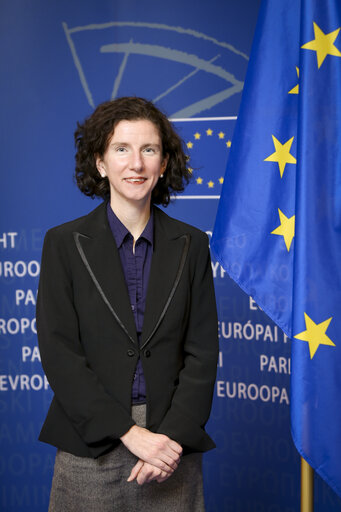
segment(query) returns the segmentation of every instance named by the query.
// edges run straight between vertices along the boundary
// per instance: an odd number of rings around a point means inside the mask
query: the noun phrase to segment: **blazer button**
[[[135,351],[133,349],[129,349],[127,352],[127,354],[129,357],[133,357],[135,355]]]
[[[146,358],[149,358],[151,356],[151,352],[149,350],[145,350],[144,354]]]

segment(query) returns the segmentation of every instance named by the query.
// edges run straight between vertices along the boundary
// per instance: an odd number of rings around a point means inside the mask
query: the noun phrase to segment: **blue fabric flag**
[[[240,111],[233,139],[211,246],[218,260],[231,276],[283,330],[292,340],[291,418],[293,439],[299,452],[341,497],[341,34],[341,2],[336,0],[289,0],[278,2],[267,0],[261,6]]]

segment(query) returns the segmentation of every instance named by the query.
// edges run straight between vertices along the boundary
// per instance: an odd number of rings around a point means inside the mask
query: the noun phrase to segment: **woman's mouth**
[[[145,182],[146,180],[146,178],[140,177],[133,177],[129,178],[125,178],[124,180],[129,183],[134,184],[141,184]]]

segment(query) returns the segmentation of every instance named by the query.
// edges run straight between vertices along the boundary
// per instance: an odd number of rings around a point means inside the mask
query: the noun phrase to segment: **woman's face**
[[[96,165],[100,174],[108,178],[110,185],[110,202],[117,205],[126,203],[144,205],[150,201],[152,192],[160,176],[165,170],[168,160],[162,156],[162,142],[157,127],[149,120],[136,120],[132,121],[122,120],[116,126],[103,157],[96,157]]]

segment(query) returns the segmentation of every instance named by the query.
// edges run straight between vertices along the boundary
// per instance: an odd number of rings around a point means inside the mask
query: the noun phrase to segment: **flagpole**
[[[314,508],[313,498],[314,496],[314,472],[311,466],[301,457],[301,512],[313,512]]]

